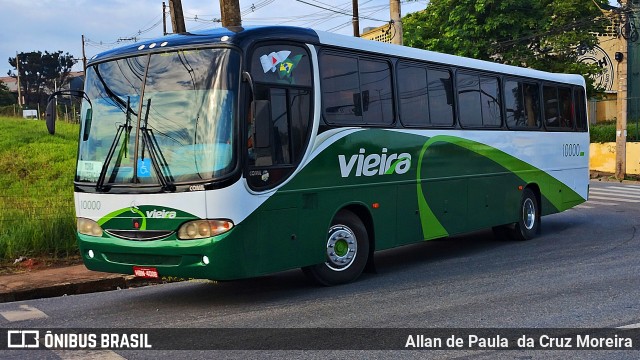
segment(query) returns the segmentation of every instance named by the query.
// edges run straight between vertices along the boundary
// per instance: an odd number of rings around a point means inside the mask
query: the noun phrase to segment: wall
[[[615,173],[615,166],[616,162],[615,157],[615,153],[616,145],[614,141],[609,143],[590,143],[590,170],[611,173]],[[634,142],[627,142],[626,147],[626,173],[636,175],[640,174],[640,143]]]

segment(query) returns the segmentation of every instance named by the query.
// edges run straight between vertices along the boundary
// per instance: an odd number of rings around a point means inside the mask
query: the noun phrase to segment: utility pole
[[[163,28],[163,35],[165,36],[167,35],[167,31],[166,14],[166,4],[163,0],[162,5],[162,10]]]
[[[186,29],[181,1],[182,0],[169,0],[169,6],[171,15],[172,27],[174,33],[185,33]]]
[[[87,62],[85,50],[85,38],[83,34],[82,37],[82,52],[83,68],[83,72],[86,77],[86,72]]]
[[[18,100],[18,104],[21,109],[22,105],[22,97],[21,93],[20,74],[20,70],[19,63],[20,65],[18,53],[16,51],[16,62],[17,78],[17,82]]]
[[[391,43],[394,44],[403,45],[403,31],[402,26],[401,13],[400,0],[390,0],[390,16],[392,24],[391,25],[393,29],[392,34]]]
[[[353,30],[354,37],[360,37],[359,26],[359,21],[358,4],[358,0],[352,0],[353,18],[352,16]]]
[[[239,0],[220,0],[221,18],[222,27],[228,28],[229,27],[241,27],[241,16],[240,11]]]
[[[624,179],[626,174],[626,147],[627,125],[627,82],[628,78],[627,69],[628,43],[626,37],[622,35],[626,22],[630,20],[624,10],[627,9],[627,0],[619,0],[622,9],[620,27],[621,31],[618,37],[619,39],[618,52],[614,55],[617,62],[618,86],[617,97],[616,146],[616,160],[615,177],[619,180]]]

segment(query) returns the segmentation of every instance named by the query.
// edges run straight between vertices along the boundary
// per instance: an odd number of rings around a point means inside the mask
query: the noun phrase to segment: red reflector
[[[523,186],[518,186],[518,190],[521,191],[523,190]]]
[[[159,278],[158,272],[156,268],[150,267],[145,267],[133,266],[133,271],[135,276],[137,277],[148,278],[152,278],[156,279]]]
[[[377,209],[381,206],[380,205],[379,203],[373,203],[372,206],[372,208]]]

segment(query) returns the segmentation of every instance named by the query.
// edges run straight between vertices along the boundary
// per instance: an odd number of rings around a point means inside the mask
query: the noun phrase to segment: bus
[[[121,47],[92,57],[87,65],[74,187],[79,249],[87,269],[149,277],[171,277],[225,280],[255,277],[300,267],[315,282],[328,286],[353,281],[364,271],[374,269],[374,252],[413,243],[493,228],[499,235],[521,240],[532,239],[540,230],[541,216],[562,212],[587,200],[589,183],[588,164],[589,143],[585,83],[580,75],[550,73],[295,27],[261,26],[176,34]],[[47,124],[53,134],[56,115],[48,111]]]

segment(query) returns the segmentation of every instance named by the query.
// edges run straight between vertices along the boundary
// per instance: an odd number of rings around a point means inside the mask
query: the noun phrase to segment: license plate
[[[134,275],[137,277],[146,278],[152,278],[156,279],[159,278],[158,272],[156,268],[150,267],[143,267],[133,266]]]

